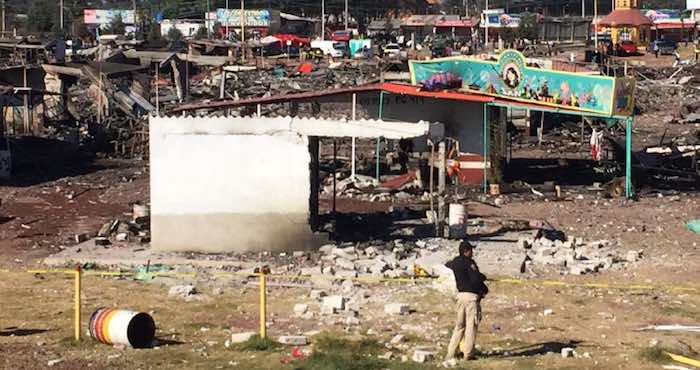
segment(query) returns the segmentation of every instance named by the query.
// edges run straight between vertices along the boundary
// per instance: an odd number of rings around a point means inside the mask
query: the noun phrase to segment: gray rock
[[[566,358],[573,357],[575,352],[574,353],[574,349],[569,347],[565,347],[561,349],[561,354],[563,358]]]
[[[413,351],[412,359],[414,362],[423,363],[430,361],[434,359],[436,355],[436,351],[430,348],[426,347],[418,347]]]
[[[169,293],[168,292],[169,297],[178,297],[185,298],[189,296],[194,295],[198,293],[195,287],[191,285],[178,285],[170,288]]]
[[[297,346],[303,346],[308,344],[308,341],[306,336],[281,336],[278,338],[278,342],[283,344]]]
[[[331,308],[335,311],[334,312],[343,310],[345,306],[345,302],[347,300],[342,296],[334,295],[336,296],[333,296],[323,297],[322,302],[322,307],[327,307]]]
[[[384,310],[386,314],[395,315],[406,315],[410,313],[410,307],[408,304],[404,303],[391,303],[384,306]]]
[[[294,313],[298,316],[300,316],[307,312],[308,310],[308,305],[306,304],[295,304],[293,309]]]
[[[258,334],[259,333],[253,332],[245,332],[241,333],[235,333],[231,335],[230,343],[242,343],[247,341],[254,336]]]

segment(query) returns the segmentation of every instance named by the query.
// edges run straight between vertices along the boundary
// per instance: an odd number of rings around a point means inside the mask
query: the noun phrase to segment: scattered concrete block
[[[328,295],[327,294],[326,292],[322,290],[315,289],[310,291],[309,296],[312,299],[320,300],[322,298]]]
[[[308,311],[308,305],[306,304],[295,304],[293,309],[294,313],[298,316],[302,315]]]
[[[64,359],[59,359],[61,358],[57,359],[50,360],[47,362],[47,366],[52,367],[64,361],[62,360]]]
[[[414,362],[423,363],[433,360],[435,358],[436,352],[433,350],[429,348],[422,348],[420,347],[415,349],[413,354],[412,359]]]
[[[352,278],[356,278],[358,275],[357,271],[353,270],[340,270],[335,272],[335,276],[341,277]]]
[[[628,251],[625,258],[627,262],[635,262],[641,259],[641,253],[640,251],[636,251],[632,250],[634,251]]]
[[[254,336],[258,334],[259,333],[253,332],[244,332],[242,333],[235,333],[231,335],[230,343],[234,344],[238,343],[242,343],[247,341],[251,339]]]
[[[341,284],[341,288],[343,292],[344,293],[348,293],[352,292],[355,288],[354,282],[351,280],[343,280],[343,282]]]
[[[410,313],[410,307],[408,304],[402,303],[391,303],[384,306],[384,310],[386,314],[395,315],[405,315]]]
[[[335,262],[336,266],[337,266],[345,270],[352,270],[354,271],[356,267],[355,263],[348,259],[344,258],[337,258]]]
[[[307,345],[308,341],[306,336],[280,336],[278,340],[278,342],[283,344],[297,346],[302,346]]]
[[[323,253],[324,254],[329,254],[332,250],[336,248],[336,246],[332,244],[326,244],[328,245],[324,245],[319,248],[319,252]]]
[[[128,241],[129,237],[129,234],[127,233],[118,233],[115,238],[117,240],[115,241],[123,242]]]
[[[379,359],[387,360],[391,360],[393,357],[393,352],[387,352],[383,354],[378,356]]]
[[[294,251],[293,253],[293,257],[298,258],[306,256],[306,252],[304,251]]]
[[[375,257],[378,253],[378,250],[374,247],[370,246],[364,250],[364,252],[367,256],[367,257],[371,258]]]
[[[348,326],[356,326],[360,325],[361,322],[359,318],[351,316],[347,316],[345,320],[345,324]]]
[[[178,285],[171,287],[169,290],[168,296],[171,297],[182,297],[184,298],[193,295],[197,294],[197,291],[195,287],[191,285]]]
[[[89,233],[84,233],[80,234],[76,234],[75,237],[75,242],[79,244],[80,243],[82,243],[90,239],[93,236]]]
[[[313,267],[301,268],[301,275],[312,276],[324,274],[320,266],[317,266]]]
[[[327,266],[322,269],[322,274],[325,275],[334,275],[335,273],[335,269],[332,267],[334,266]]]
[[[554,313],[553,309],[546,309],[543,311],[543,315],[545,316],[549,316],[553,314]]]
[[[111,244],[110,240],[106,237],[98,237],[94,239],[94,242],[96,246],[107,246]]]
[[[344,309],[345,305],[345,298],[342,296],[334,295],[336,296],[331,296],[323,297],[322,303],[322,307],[329,307],[333,309],[335,313],[335,311],[340,311]]]
[[[565,347],[561,349],[561,354],[563,358],[566,358],[573,357],[575,352],[574,353],[574,349],[569,347]]]
[[[392,338],[390,342],[392,345],[396,345],[401,343],[405,341],[405,336],[401,334],[397,334]]]

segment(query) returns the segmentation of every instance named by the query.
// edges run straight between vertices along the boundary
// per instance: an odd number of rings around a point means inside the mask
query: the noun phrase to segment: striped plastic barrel
[[[89,332],[92,337],[99,342],[107,344],[113,344],[130,346],[134,348],[146,348],[151,346],[155,336],[155,323],[152,317],[147,314],[128,310],[109,308],[99,308],[92,314],[89,324]]]

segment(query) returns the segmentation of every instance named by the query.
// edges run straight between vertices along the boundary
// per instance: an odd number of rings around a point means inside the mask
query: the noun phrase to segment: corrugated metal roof
[[[349,88],[308,92],[296,94],[282,95],[266,97],[246,99],[236,101],[232,100],[224,100],[202,103],[195,103],[183,104],[173,109],[172,112],[179,112],[196,110],[201,109],[221,109],[247,105],[280,103],[298,100],[306,100],[336,95],[374,91],[378,92],[382,91],[390,93],[417,96],[445,99],[478,102],[489,102],[495,99],[489,96],[450,91],[431,92],[429,91],[422,91],[418,86],[392,83],[366,85]]]

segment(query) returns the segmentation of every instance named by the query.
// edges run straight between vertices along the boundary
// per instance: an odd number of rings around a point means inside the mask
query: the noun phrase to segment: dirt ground
[[[157,349],[143,350],[121,349],[99,344],[88,338],[78,344],[72,343],[72,280],[65,276],[20,273],[39,264],[39,259],[71,243],[75,233],[93,231],[113,216],[130,212],[130,204],[148,198],[148,174],[142,162],[111,162],[85,174],[21,187],[3,187],[0,230],[3,259],[0,286],[2,305],[0,312],[0,367],[11,369],[46,368],[51,360],[62,359],[51,368],[217,368],[304,369],[301,359],[289,364],[290,347],[267,352],[247,352],[223,347],[229,334],[257,329],[257,288],[226,280],[217,284],[224,287],[222,295],[213,294],[208,281],[197,285],[210,298],[205,302],[183,302],[167,297],[168,286],[120,279],[88,277],[84,281],[83,329],[91,312],[101,306],[129,308],[151,313],[158,323],[158,336],[164,344]],[[636,328],[654,324],[698,324],[700,299],[697,292],[677,291],[674,287],[699,287],[695,277],[700,276],[698,236],[685,229],[686,221],[700,217],[697,193],[680,193],[676,196],[643,195],[638,201],[602,198],[587,193],[580,200],[577,188],[565,189],[566,201],[527,201],[515,199],[498,208],[475,204],[470,207],[470,215],[483,217],[545,219],[571,236],[582,236],[589,240],[604,239],[618,240],[625,249],[643,250],[644,259],[630,268],[582,277],[551,275],[536,278],[574,282],[655,285],[655,290],[622,290],[491,283],[492,292],[484,302],[484,316],[478,341],[485,355],[463,367],[470,369],[596,369],[601,368],[658,369],[661,365],[642,357],[651,340],[669,338],[681,340],[698,350],[700,344],[697,334],[669,334],[631,331]],[[308,289],[270,287],[270,334],[274,336],[316,330],[344,337],[360,333],[385,344],[396,333],[406,334],[409,341],[391,350],[397,359],[389,363],[391,368],[401,369],[409,366],[399,360],[403,354],[410,357],[414,346],[433,345],[444,353],[452,321],[451,298],[424,286],[396,287],[373,285],[364,287],[372,298],[360,311],[361,325],[346,327],[343,319],[295,318],[291,308],[295,303],[306,303],[318,314],[318,302],[308,299]],[[414,312],[404,318],[383,315],[384,302],[409,302]],[[558,354],[562,347],[574,347],[579,357],[564,359]],[[554,315],[543,316],[546,308],[552,308]],[[435,363],[417,368],[434,368]],[[365,334],[372,328],[377,335]]]

